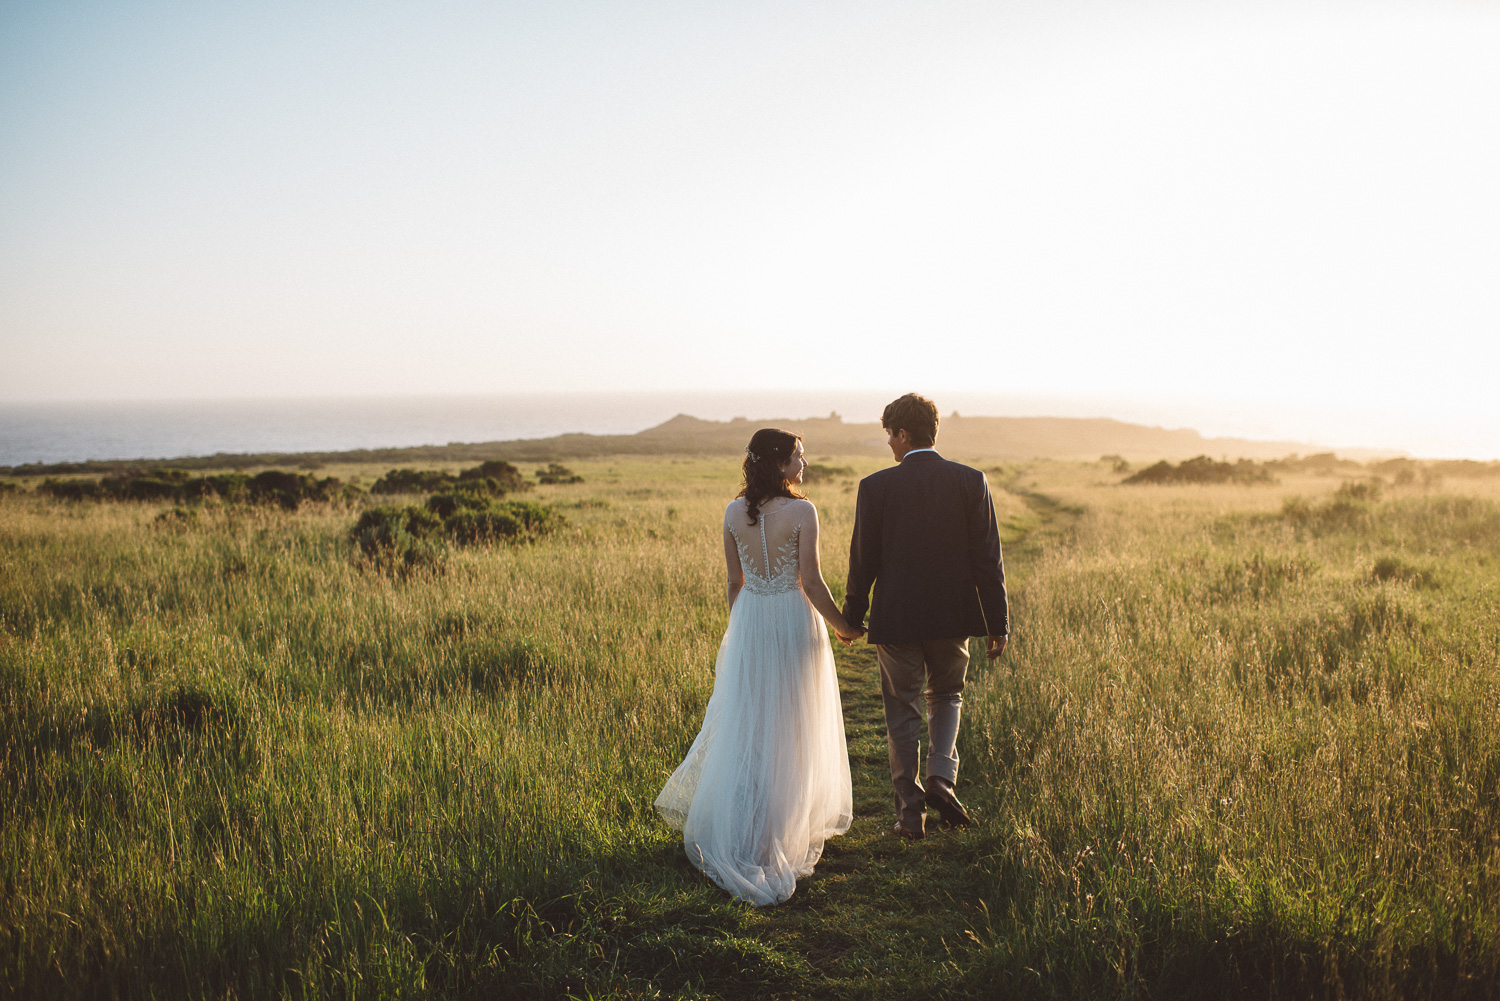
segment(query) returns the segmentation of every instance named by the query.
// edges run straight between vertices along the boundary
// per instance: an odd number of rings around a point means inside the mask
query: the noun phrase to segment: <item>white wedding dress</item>
[[[797,879],[811,873],[822,852],[825,839],[846,832],[852,819],[852,790],[841,705],[831,647],[823,621],[800,589],[801,566],[816,572],[816,514],[810,502],[798,499],[760,516],[758,525],[750,527],[743,499],[738,499],[727,508],[724,522],[733,539],[726,558],[738,559],[745,583],[735,600],[717,658],[714,688],[700,733],[654,803],[668,824],[682,831],[689,858],[716,883],[737,898],[758,905],[780,904],[793,894]],[[812,554],[799,553],[804,526],[811,523]]]

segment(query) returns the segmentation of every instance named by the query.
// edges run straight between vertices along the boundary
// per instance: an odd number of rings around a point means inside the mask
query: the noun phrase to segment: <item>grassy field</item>
[[[758,911],[733,903],[695,871],[649,804],[697,732],[725,620],[719,517],[738,480],[732,460],[614,459],[572,463],[586,482],[533,491],[568,517],[562,532],[534,544],[453,549],[435,570],[397,578],[360,563],[347,537],[360,506],[205,507],[195,520],[160,517],[167,505],[0,497],[0,991],[22,997],[1435,997],[1500,997],[1500,484],[1489,479],[1351,491],[1341,479],[1307,477],[1264,486],[1122,487],[1106,464],[993,465],[1014,596],[1013,644],[1002,661],[970,670],[958,790],[979,823],[916,845],[894,840],[873,652],[862,644],[837,652],[855,782],[856,823],[785,906]],[[846,476],[809,487],[823,514],[826,576],[840,598],[855,482]],[[812,458],[868,473],[880,461],[820,456]],[[377,468],[322,471],[372,482]]]

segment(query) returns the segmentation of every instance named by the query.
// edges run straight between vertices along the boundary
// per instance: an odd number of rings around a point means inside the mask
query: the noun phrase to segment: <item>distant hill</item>
[[[1205,437],[1193,430],[1150,427],[1110,419],[982,417],[964,417],[954,413],[941,420],[937,447],[953,458],[1015,460],[1043,459],[1094,460],[1111,453],[1132,461],[1167,459],[1178,460],[1206,454],[1216,457],[1266,459],[1325,449],[1303,443]],[[739,451],[756,427],[781,426],[802,435],[810,454],[885,454],[886,434],[877,423],[846,424],[836,413],[824,418],[785,420],[711,422],[681,414],[654,428],[621,439],[652,444],[651,451],[672,450],[692,441],[704,452]],[[1375,450],[1339,450],[1339,455],[1362,460],[1393,457],[1401,453]]]
[[[225,454],[199,457],[39,464],[0,468],[0,473],[22,476],[112,472],[151,465],[190,469],[244,468],[276,465],[308,468],[335,463],[389,463],[393,465],[491,460],[538,461],[629,454],[733,455],[742,451],[754,430],[761,427],[782,427],[802,435],[810,455],[886,454],[886,435],[877,423],[845,423],[836,412],[821,418],[709,421],[681,414],[655,427],[630,435],[565,434],[548,438],[333,452]],[[954,414],[941,420],[938,446],[944,454],[954,458],[1020,461],[1033,459],[1094,460],[1114,454],[1132,462],[1187,459],[1203,454],[1222,459],[1266,459],[1327,450],[1304,443],[1204,437],[1194,430],[1150,427],[1113,420],[1039,417],[965,417]],[[1340,457],[1362,461],[1395,457],[1403,453],[1362,449],[1339,449]]]

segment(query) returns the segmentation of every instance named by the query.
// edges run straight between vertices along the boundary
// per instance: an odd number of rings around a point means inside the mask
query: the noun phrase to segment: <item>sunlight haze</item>
[[[653,391],[867,391],[885,387],[1067,403],[1074,411],[1228,434],[1405,449],[1418,454],[1500,458],[1500,296],[1500,9],[1476,3],[665,3],[353,5],[62,2],[0,9],[0,400]]]

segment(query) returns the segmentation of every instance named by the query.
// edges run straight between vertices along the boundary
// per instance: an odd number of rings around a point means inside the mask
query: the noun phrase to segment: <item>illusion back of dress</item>
[[[807,511],[807,506],[793,503],[769,512],[761,509],[756,525],[750,525],[744,504],[741,499],[726,510],[726,523],[735,539],[744,578],[744,588],[754,594],[774,594],[800,588],[799,545],[803,519]]]

